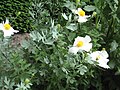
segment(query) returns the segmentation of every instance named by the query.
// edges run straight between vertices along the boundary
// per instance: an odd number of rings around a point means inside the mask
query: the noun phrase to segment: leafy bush
[[[1,75],[0,82],[0,88],[4,90],[14,89],[17,90],[57,90],[55,89],[62,90],[107,90],[105,89],[112,90],[120,90],[119,83],[120,75],[120,62],[119,58],[120,54],[119,41],[120,37],[119,36],[120,32],[119,27],[120,20],[119,16],[120,2],[117,0],[76,0],[77,1],[71,0],[50,0],[46,1],[42,0],[34,0],[30,9],[29,13],[32,17],[29,19],[32,20],[32,24],[35,28],[35,30],[30,32],[27,40],[22,40],[19,45],[11,44],[14,37],[3,37],[1,32],[0,39],[0,47],[2,47],[0,50],[0,77]],[[70,48],[73,47],[73,43],[77,36],[84,37],[87,35],[91,37],[92,49],[89,51],[81,50],[75,54],[70,52]],[[106,69],[106,68],[100,66],[98,61],[100,57],[97,57],[95,62],[90,56],[92,52],[103,50],[101,49],[105,47],[109,55],[109,60],[108,64],[110,68]],[[73,12],[78,8],[82,8],[87,15],[92,15],[87,19],[88,21],[83,23],[79,22],[79,17]],[[83,10],[82,12],[83,16],[84,14]]]
[[[1,11],[0,18],[0,22],[4,21],[6,18],[9,18],[11,22],[12,26],[13,24],[15,29],[20,31],[21,32],[28,32],[33,30],[34,29],[31,22],[30,17],[31,17],[29,13],[30,8],[29,8],[32,4],[32,0],[25,0],[27,1],[23,0],[10,0],[4,1],[6,0],[1,0],[0,3],[0,13]]]

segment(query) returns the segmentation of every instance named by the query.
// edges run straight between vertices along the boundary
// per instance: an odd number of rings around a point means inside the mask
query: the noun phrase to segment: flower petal
[[[78,8],[78,12],[82,10],[81,8]]]
[[[4,31],[4,37],[13,35],[14,33],[10,31],[5,31],[4,29],[3,33]]]
[[[0,30],[4,30],[2,29],[4,28],[2,23],[0,23]]]
[[[102,62],[98,64],[100,66],[104,68],[110,68],[107,64],[107,63]]]
[[[9,22],[9,21],[6,17],[6,21],[5,24],[8,24]]]
[[[96,61],[96,56],[98,56],[100,51],[96,51],[90,54],[90,55],[92,59],[92,60]]]
[[[90,36],[86,35],[84,40],[86,40],[84,41],[89,43],[91,40]]]
[[[107,64],[108,63],[109,59],[106,58],[106,55],[104,56],[103,52],[102,51],[96,51],[90,54],[91,57],[93,61],[94,60],[94,61],[97,61],[99,66],[103,67],[103,68],[111,68]],[[100,58],[98,58],[98,59],[97,58],[99,56]],[[105,54],[108,52],[105,52]],[[97,59],[97,60],[96,59]]]
[[[20,32],[18,30],[14,30],[11,26],[10,30],[15,33]]]
[[[77,54],[77,53],[79,50],[79,48],[75,47],[71,47],[70,49],[69,47],[69,52],[72,53]]]
[[[82,23],[87,21],[87,18],[79,16],[78,21],[78,22]]]
[[[12,31],[15,33],[16,33],[20,32],[17,30]]]
[[[92,43],[85,43],[85,44],[82,48],[82,50],[84,50],[88,52],[89,52],[92,47]]]
[[[104,49],[103,51],[102,49],[101,54],[104,58],[108,58],[109,55],[108,54]]]

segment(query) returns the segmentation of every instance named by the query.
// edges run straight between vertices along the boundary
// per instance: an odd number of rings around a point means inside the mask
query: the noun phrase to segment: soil
[[[21,46],[22,39],[23,40],[28,40],[30,38],[29,33],[21,33],[17,34],[14,34],[12,38],[12,46]]]

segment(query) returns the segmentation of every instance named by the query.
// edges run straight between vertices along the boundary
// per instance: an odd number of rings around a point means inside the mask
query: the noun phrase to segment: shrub
[[[29,13],[30,8],[29,10],[29,8],[32,4],[32,0],[8,0],[4,1],[6,0],[1,0],[0,3],[0,13],[1,11],[0,18],[0,22],[4,21],[6,18],[10,18],[8,19],[10,20],[12,25],[14,25],[14,28],[20,31],[21,32],[28,32],[33,30],[33,28],[30,18],[31,17]]]
[[[0,36],[0,47],[2,47],[0,50],[0,77],[1,75],[0,84],[0,88],[4,90],[5,89],[11,89],[20,90],[18,89],[27,90],[57,90],[55,89],[62,90],[107,90],[105,89],[114,90],[119,90],[120,67],[119,62],[120,64],[119,55],[120,57],[119,46],[119,36],[120,32],[119,27],[119,10],[120,8],[118,0],[76,0],[77,1],[71,0],[50,0],[46,1],[40,0],[34,0],[30,9],[29,14],[33,17],[29,18],[32,20],[32,24],[36,29],[28,34],[27,40],[20,41],[20,45],[18,46],[14,44],[14,46],[11,45],[13,39],[9,37],[3,37],[2,33]],[[91,37],[85,41],[90,41],[92,44],[92,48],[86,52],[87,47],[82,50],[81,48],[77,53],[72,53],[73,51],[70,52],[70,48],[75,46],[72,46],[77,36],[79,36],[83,38],[87,35]],[[83,9],[82,14],[84,17],[84,10],[87,15],[92,15],[88,18],[82,18],[83,22],[78,20],[80,17],[73,12],[80,7]],[[91,56],[95,51],[98,51],[100,55],[99,54],[95,61]],[[105,48],[109,54],[109,58],[106,53],[101,54],[102,51],[99,51],[103,48]],[[102,63],[99,62],[101,55],[103,61],[107,60],[108,64],[101,61]],[[79,42],[79,46],[77,43],[77,48],[82,45],[86,44]],[[106,69],[104,65],[109,65]],[[84,21],[89,20],[86,22]],[[104,53],[105,50],[103,49]],[[23,36],[24,37],[25,33]]]

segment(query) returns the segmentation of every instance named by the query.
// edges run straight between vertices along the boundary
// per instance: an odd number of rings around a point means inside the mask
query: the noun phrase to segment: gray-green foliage
[[[32,31],[30,34],[30,40],[22,42],[22,47],[25,48],[30,55],[30,57],[28,57],[28,60],[31,59],[34,65],[36,70],[37,70],[36,75],[37,76],[38,76],[34,83],[36,83],[40,86],[45,88],[44,89],[50,90],[53,89],[57,89],[61,90],[62,89],[67,90],[65,89],[70,89],[74,88],[75,89],[79,89],[76,87],[81,87],[81,89],[86,89],[90,87],[91,79],[95,77],[94,71],[99,72],[92,68],[94,68],[94,66],[90,58],[84,53],[80,53],[77,55],[75,55],[68,53],[69,46],[72,45],[73,42],[75,37],[79,35],[84,35],[87,33],[90,35],[94,34],[95,32],[91,31],[87,31],[88,28],[83,25],[83,26],[75,22],[72,23],[74,24],[71,24],[72,20],[72,16],[70,14],[68,22],[63,19],[65,18],[61,17],[62,25],[53,23],[55,22],[51,19],[53,18],[48,18],[50,19],[49,23],[48,20],[46,23],[48,24],[44,28],[42,24],[36,24],[37,22],[35,24],[37,28],[36,27],[36,31]],[[69,23],[71,25],[74,25],[76,28],[75,30],[71,30],[72,26],[68,28]],[[94,42],[95,46],[95,48],[100,47],[97,44],[96,37],[95,39],[93,38],[96,42]],[[87,32],[80,33],[78,32],[79,29],[82,29]],[[97,88],[100,88],[102,86],[97,86]],[[85,77],[89,78],[90,79],[86,79]],[[88,24],[85,25],[89,25],[89,22]],[[79,28],[78,31],[77,29],[78,28]],[[98,32],[96,31],[97,34]],[[100,35],[96,36],[97,37]]]
[[[35,30],[29,33],[29,39],[21,41],[21,46],[11,46],[11,38],[3,38],[1,33],[0,40],[0,78],[1,76],[0,83],[0,88],[11,89],[16,88],[16,90],[22,89],[23,90],[29,90],[30,87],[33,90],[41,89],[48,90],[87,90],[93,88],[96,90],[106,90],[106,88],[112,90],[117,89],[119,90],[119,83],[118,85],[119,80],[112,80],[112,76],[120,74],[120,59],[119,61],[120,53],[120,40],[119,42],[120,37],[119,22],[120,6],[120,2],[117,0],[92,0],[94,1],[86,0],[75,0],[77,1],[71,0],[46,0],[48,1],[40,0],[34,0],[31,7],[29,12],[31,16],[32,24],[35,28]],[[87,52],[80,52],[75,55],[67,51],[72,46],[74,41],[77,36],[83,36],[88,35],[92,38],[93,47],[91,51],[101,50],[101,48],[105,48],[109,53],[109,57],[110,61],[108,64],[112,69],[105,69],[98,67],[94,61],[92,61]],[[80,7],[84,9],[87,14],[91,15],[87,22],[83,23],[78,23],[77,20],[76,15],[72,13],[71,9],[76,9]],[[26,85],[25,78],[29,78],[30,82]],[[96,14],[92,15],[93,12],[96,12]],[[107,83],[109,85],[106,85],[106,81]]]
[[[15,86],[17,89],[17,87],[20,88],[16,85],[20,83],[20,81],[25,79],[31,77],[34,72],[34,69],[32,69],[31,64],[32,63],[28,62],[24,57],[25,57],[24,53],[25,54],[23,50],[21,50],[21,48],[17,46],[13,46],[12,43],[12,37],[3,37],[3,35],[0,31],[0,49],[1,47],[0,52],[0,73],[1,71],[0,76],[0,89],[3,90],[13,90]],[[24,88],[29,88],[27,87],[32,85],[30,85],[26,86],[25,84]],[[23,82],[22,84],[24,84]]]
[[[18,83],[15,83],[14,80],[12,80],[8,78],[5,76],[6,77],[1,77],[0,82],[1,82],[0,85],[0,89],[3,90],[14,90],[12,89],[19,90],[30,90],[30,86],[32,85],[30,82],[26,83],[25,81],[21,80],[20,81],[22,82]],[[15,87],[17,88],[14,88]]]
[[[29,13],[30,8],[28,8],[32,5],[32,1],[34,0],[25,0],[27,1],[23,0],[5,0],[7,1],[3,0],[0,0],[0,23],[6,19],[7,18],[10,20],[11,24],[15,29],[20,31],[21,32],[28,32],[33,30],[34,29],[31,22],[32,22],[30,19],[31,15]]]
[[[116,74],[119,74],[119,60],[118,58],[120,54],[119,53],[119,4],[118,0],[113,0],[115,1],[109,0],[95,0],[91,2],[88,0],[80,0],[82,1],[76,0],[76,2],[75,2],[71,0],[68,0],[64,2],[63,7],[67,10],[62,12],[57,16],[60,18],[53,18],[54,15],[59,13],[54,13],[54,8],[53,10],[53,14],[49,13],[50,17],[55,20],[55,27],[60,28],[60,30],[58,29],[55,35],[59,38],[54,39],[51,33],[52,32],[50,28],[52,27],[50,24],[51,18],[47,19],[46,24],[46,27],[42,27],[45,25],[39,25],[37,29],[37,31],[31,33],[30,35],[34,41],[32,45],[34,45],[35,52],[36,50],[37,56],[34,52],[33,57],[36,61],[41,63],[39,67],[42,68],[40,67],[44,68],[39,70],[41,76],[40,81],[45,82],[47,82],[45,86],[42,84],[45,88],[46,85],[49,86],[46,88],[51,89],[52,89],[53,85],[55,89],[76,89],[79,85],[80,89],[84,88],[85,89],[89,88],[91,84],[98,89],[99,88],[100,90],[105,89],[104,84],[102,88],[101,77],[102,76],[99,71],[104,72],[100,70],[99,70],[88,64],[94,64],[87,57],[87,61],[84,60],[86,60],[79,52],[79,56],[75,56],[68,54],[68,50],[69,46],[73,43],[75,37],[78,36],[85,36],[86,34],[91,36],[92,38],[93,48],[94,46],[93,51],[105,47],[108,52],[109,52],[110,56],[109,58],[110,60],[109,64],[112,69],[117,70]],[[90,13],[96,12],[96,15],[90,15],[93,17],[89,18],[88,22],[80,24],[76,22],[76,18],[74,18],[74,16],[71,11],[73,9],[77,9],[78,7],[82,7],[86,12],[87,10],[87,14],[92,14]],[[44,42],[44,38],[49,40],[53,43],[48,45]],[[91,79],[92,81],[94,77],[95,78],[99,81],[98,82],[95,80],[90,82]],[[114,88],[118,89],[120,87],[113,85]],[[109,77],[108,81],[111,81],[111,77]],[[46,35],[45,32],[49,33],[49,35]],[[103,77],[106,78],[106,77],[103,73]],[[41,80],[42,77],[44,77],[44,80]],[[39,52],[38,50],[40,50],[40,54]],[[102,81],[104,82],[104,78]],[[46,77],[49,76],[49,78]],[[111,83],[108,84],[111,85]],[[60,82],[63,81],[65,82]]]

